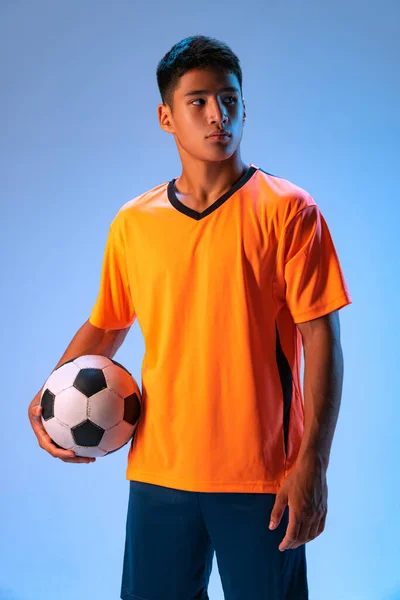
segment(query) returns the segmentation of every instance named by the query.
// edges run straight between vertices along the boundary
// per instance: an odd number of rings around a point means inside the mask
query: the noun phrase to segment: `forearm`
[[[317,459],[326,469],[328,467],[330,452],[339,412],[341,400],[343,377],[343,354],[339,338],[330,335],[329,331],[321,330],[304,349],[304,406],[305,416],[304,431],[298,457],[298,462]]]
[[[63,363],[76,357],[88,354],[94,354],[106,356],[112,358],[115,354],[123,342],[129,329],[113,330],[105,330],[95,327],[87,320],[75,334],[67,348],[54,369],[58,368]],[[36,395],[40,396],[42,387]]]
[[[57,364],[55,368],[70,359],[87,354],[96,354],[105,356],[112,358],[115,354],[122,343],[127,333],[128,329],[120,330],[106,330],[95,327],[87,320],[77,332],[71,341],[63,355]]]

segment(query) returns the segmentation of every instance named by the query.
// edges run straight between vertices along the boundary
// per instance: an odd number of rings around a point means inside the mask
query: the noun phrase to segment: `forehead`
[[[230,91],[233,91],[233,88],[240,94],[240,86],[237,78],[234,74],[217,70],[205,69],[192,69],[180,77],[179,83],[175,91],[176,96],[183,97],[192,92],[199,90],[209,90],[211,93],[226,88],[232,88]]]

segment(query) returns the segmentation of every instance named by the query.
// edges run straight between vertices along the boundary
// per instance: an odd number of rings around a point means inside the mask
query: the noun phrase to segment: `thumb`
[[[41,405],[39,404],[32,406],[31,414],[33,418],[38,419],[40,418],[41,412]]]
[[[37,425],[37,424],[42,425],[42,416],[41,418],[42,412],[42,408],[40,404],[33,406],[31,410],[29,412],[29,416],[34,424]]]
[[[278,493],[276,497],[275,502],[271,514],[269,528],[274,530],[278,526],[280,522],[286,506],[287,504],[287,494],[282,488]]]

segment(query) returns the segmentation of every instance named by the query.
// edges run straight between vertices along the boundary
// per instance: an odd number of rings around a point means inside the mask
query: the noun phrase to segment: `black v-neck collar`
[[[197,211],[188,207],[179,200],[175,191],[175,182],[177,178],[172,179],[168,184],[167,191],[168,198],[173,207],[182,213],[196,220],[200,220],[207,216],[218,208],[249,180],[258,169],[254,165],[250,165],[248,169],[233,185],[228,191],[215,201],[208,207],[204,211],[200,212]]]

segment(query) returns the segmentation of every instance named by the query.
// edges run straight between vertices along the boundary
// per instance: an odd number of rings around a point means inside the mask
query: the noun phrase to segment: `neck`
[[[231,158],[223,161],[213,162],[208,162],[189,157],[188,160],[182,161],[182,174],[175,182],[175,191],[179,195],[181,200],[190,200],[196,203],[199,207],[204,209],[208,205],[228,191],[237,180],[246,172],[249,167],[241,158],[239,153],[235,153]]]

